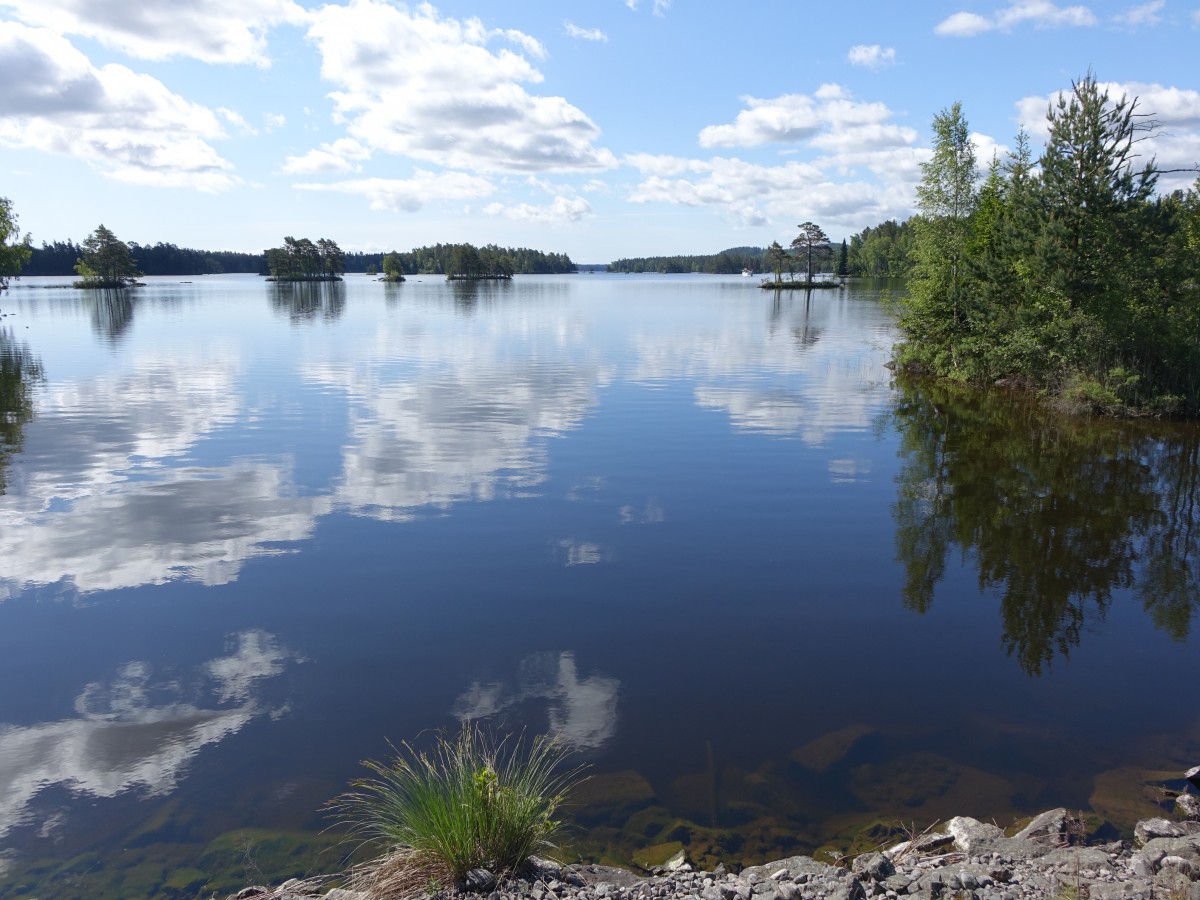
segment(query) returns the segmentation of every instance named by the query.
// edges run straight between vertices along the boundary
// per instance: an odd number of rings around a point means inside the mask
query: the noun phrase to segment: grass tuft
[[[470,870],[483,868],[500,877],[517,869],[532,855],[552,848],[562,823],[554,817],[571,787],[578,782],[581,768],[564,768],[568,748],[555,737],[537,736],[527,743],[522,736],[496,739],[465,722],[456,738],[441,733],[432,751],[422,753],[406,742],[399,745],[391,762],[366,761],[372,776],[352,783],[352,790],[330,803],[336,817],[350,824],[352,833],[388,847],[385,857],[362,865],[351,876],[357,887],[373,897],[403,897],[430,892],[430,888],[461,886]]]

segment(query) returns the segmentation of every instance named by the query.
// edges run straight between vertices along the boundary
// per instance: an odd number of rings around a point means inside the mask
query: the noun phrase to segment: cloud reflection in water
[[[107,799],[138,788],[153,797],[173,791],[191,759],[203,748],[233,735],[258,716],[283,714],[284,707],[263,704],[259,696],[264,681],[282,674],[288,665],[301,660],[269,633],[251,630],[232,635],[230,653],[207,662],[190,682],[157,675],[148,663],[136,660],[122,665],[111,680],[88,683],[75,698],[76,717],[28,726],[0,726],[0,836],[31,819],[30,805],[45,788],[60,784],[72,792]],[[197,695],[208,700],[184,700]]]
[[[595,674],[580,678],[573,653],[565,651],[559,653],[547,652],[531,654],[520,662],[516,685],[476,681],[456,699],[452,714],[459,720],[488,719],[530,702],[546,704],[550,731],[579,749],[597,750],[616,733],[619,681],[611,676]]]

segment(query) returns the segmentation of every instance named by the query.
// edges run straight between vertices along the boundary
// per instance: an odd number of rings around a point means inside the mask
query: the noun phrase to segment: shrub
[[[562,825],[554,816],[570,788],[579,780],[580,768],[565,769],[566,747],[555,737],[539,736],[526,743],[522,736],[498,740],[483,733],[477,726],[465,722],[456,738],[441,733],[432,752],[420,752],[407,742],[400,745],[392,762],[365,761],[374,776],[353,783],[352,790],[333,802],[334,815],[351,824],[353,833],[385,844],[388,854],[359,868],[355,880],[375,896],[401,896],[428,891],[430,887],[462,884],[471,870],[483,868],[500,877],[519,868],[533,853],[550,848]]]

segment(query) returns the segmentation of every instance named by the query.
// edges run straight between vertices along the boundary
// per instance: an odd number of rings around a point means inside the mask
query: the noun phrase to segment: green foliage
[[[468,244],[439,244],[419,247],[407,252],[397,252],[386,254],[398,258],[404,275],[433,274],[450,275],[455,269],[454,258],[457,252],[459,265],[470,258],[470,250],[478,257],[480,271],[500,276],[519,274],[564,274],[576,271],[575,265],[566,253],[547,253],[527,248],[501,247],[492,243],[478,248]],[[347,254],[347,271],[363,271],[371,264],[382,266],[384,254],[355,254]]]
[[[735,247],[710,255],[688,255],[624,258],[611,262],[606,269],[610,272],[675,274],[692,273],[717,274],[740,274],[745,268],[753,272],[770,266],[769,251],[758,247]]]
[[[874,277],[902,277],[909,273],[911,266],[911,249],[913,241],[913,229],[910,222],[898,223],[894,220],[888,220],[873,228],[866,228],[859,234],[851,235],[847,256],[847,274]]]
[[[30,239],[28,235],[22,238],[19,231],[17,217],[13,211],[11,202],[6,198],[0,197],[0,293],[7,289],[9,277],[18,277],[30,254]]]
[[[913,278],[899,318],[904,338],[896,359],[906,367],[961,381],[983,383],[1005,378],[1028,383],[1074,407],[1109,413],[1200,414],[1200,298],[1200,253],[1196,190],[1155,199],[1156,174],[1153,161],[1136,167],[1137,146],[1150,126],[1135,100],[1110,98],[1090,73],[1050,106],[1048,143],[1035,168],[1026,135],[1018,135],[1015,152],[1005,161],[993,160],[985,179],[979,184],[965,119],[958,104],[934,119],[935,147],[918,192],[920,215],[914,220]]]
[[[531,854],[550,846],[562,824],[554,817],[567,792],[578,779],[579,769],[566,770],[561,766],[566,752],[558,740],[540,735],[526,745],[522,739],[493,740],[466,722],[455,739],[441,734],[434,749],[426,754],[403,742],[391,763],[366,762],[374,777],[354,783],[354,789],[333,803],[337,816],[351,824],[356,832],[402,851],[406,867],[419,872],[422,879],[434,877],[444,884],[459,883],[471,869],[482,867],[499,874],[517,870]]]
[[[831,257],[829,238],[821,228],[809,220],[799,226],[799,233],[791,242],[790,246],[799,258],[804,260],[806,271],[806,281],[811,282],[814,271],[814,262],[819,262]]]
[[[340,275],[345,272],[345,254],[334,241],[322,237],[315,243],[307,238],[296,239],[287,235],[282,247],[268,249],[265,254],[270,277],[278,281],[331,281],[340,280]]]
[[[86,238],[81,246],[82,255],[74,267],[81,280],[75,285],[86,288],[123,288],[134,282],[141,274],[128,246],[117,238],[113,232],[102,224]]]
[[[393,252],[384,256],[382,265],[385,278],[390,281],[404,281],[403,267],[403,263],[399,254]]]

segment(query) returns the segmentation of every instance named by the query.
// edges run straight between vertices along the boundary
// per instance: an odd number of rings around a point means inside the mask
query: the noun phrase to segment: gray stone
[[[1149,841],[1159,838],[1179,838],[1200,833],[1200,822],[1176,822],[1162,818],[1154,818],[1140,821],[1135,826],[1134,833],[1136,842],[1140,845],[1146,845]]]
[[[948,847],[953,844],[955,839],[953,835],[945,833],[927,833],[918,836],[914,839],[902,842],[882,851],[893,859],[905,856],[926,854],[938,851]]]
[[[1157,871],[1161,861],[1166,855],[1164,851],[1151,848],[1135,852],[1130,858],[1130,868],[1134,875],[1142,877],[1152,877]]]
[[[1189,793],[1185,793],[1178,796],[1175,801],[1175,811],[1189,820],[1200,820],[1200,796]]]
[[[1195,787],[1200,790],[1200,766],[1196,766],[1188,770],[1185,774],[1185,779]]]
[[[342,888],[332,888],[322,896],[327,900],[368,900],[368,896],[365,892],[347,890]]]
[[[1014,836],[1014,840],[1045,840],[1057,845],[1061,845],[1067,842],[1068,825],[1070,818],[1065,808],[1059,808],[1042,813],[1034,818],[1029,824]]]
[[[852,872],[861,877],[867,877],[876,882],[882,881],[895,873],[895,867],[889,858],[882,853],[874,852],[857,856],[852,863]]]
[[[947,821],[946,831],[953,836],[955,848],[968,855],[975,855],[996,845],[1004,839],[1003,831],[997,826],[981,822],[969,817],[956,817]]]
[[[863,885],[856,879],[846,883],[840,884],[833,889],[828,895],[829,900],[866,900],[867,895]]]
[[[265,895],[272,893],[271,889],[263,886],[248,886],[239,891],[235,896],[236,900],[247,900],[254,897]]]
[[[490,892],[497,882],[496,876],[489,870],[482,868],[475,868],[468,871],[465,876],[464,881],[466,888],[473,892]]]
[[[1170,869],[1178,872],[1184,875],[1190,880],[1195,881],[1200,875],[1200,867],[1195,866],[1192,861],[1180,856],[1174,855],[1168,855],[1161,860],[1160,871]]]

